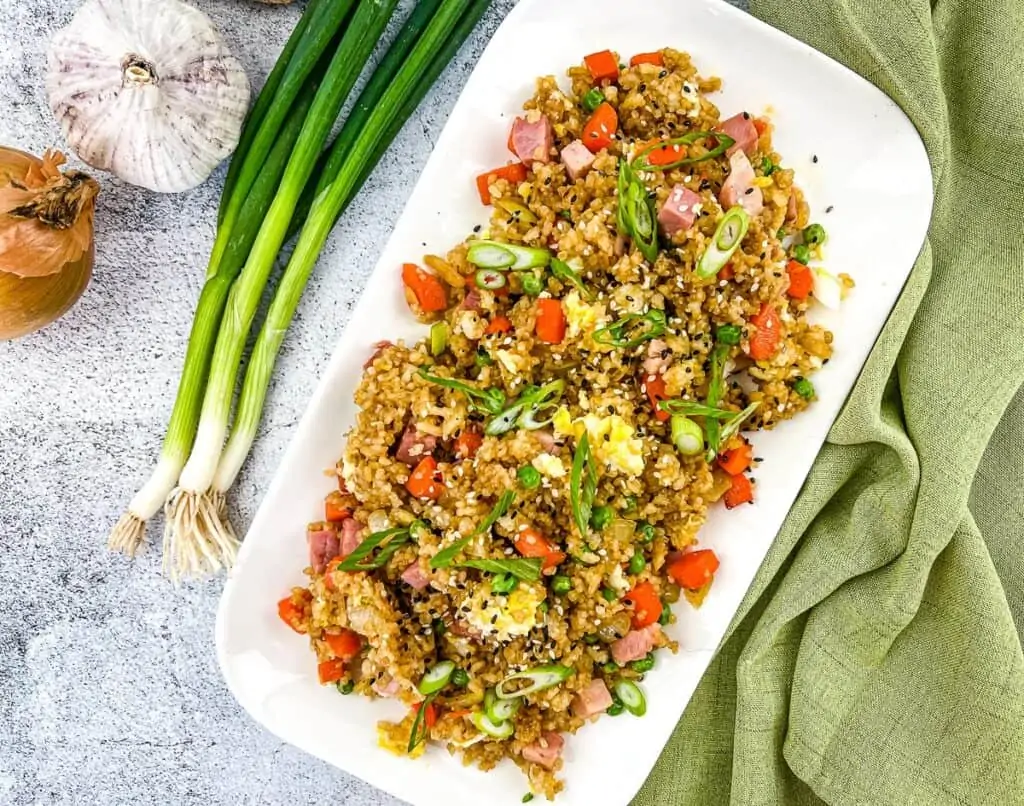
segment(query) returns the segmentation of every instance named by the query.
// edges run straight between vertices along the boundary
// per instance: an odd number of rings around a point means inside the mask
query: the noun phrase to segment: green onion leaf
[[[543,560],[539,558],[515,558],[511,559],[469,559],[454,565],[459,568],[469,568],[493,574],[509,574],[520,580],[531,582],[539,580]]]
[[[659,309],[653,308],[644,314],[627,314],[611,324],[594,331],[592,337],[595,342],[624,349],[629,349],[665,334],[667,322],[664,312]]]
[[[445,660],[438,663],[425,673],[418,685],[419,692],[425,696],[437,693],[445,687],[451,679],[456,667],[452,661]]]
[[[368,571],[384,566],[399,547],[411,540],[409,527],[396,527],[374,533],[361,542],[353,552],[345,557],[337,566],[339,570],[352,572],[357,571]],[[364,562],[373,552],[383,546],[377,557]]]
[[[738,433],[742,424],[759,408],[760,402],[754,402],[738,413],[730,420],[722,425],[719,445],[724,445],[734,436]]]
[[[570,264],[557,258],[552,258],[550,264],[551,274],[556,278],[575,287],[580,293],[583,298],[591,302],[594,298],[593,293],[582,280],[577,272],[573,270]]]
[[[514,732],[514,726],[511,721],[499,722],[495,722],[483,712],[475,712],[470,715],[470,719],[478,730],[487,735],[493,738],[500,739],[506,739],[512,736]]]
[[[735,140],[720,132],[702,131],[696,131],[683,136],[659,141],[648,146],[633,157],[633,168],[638,171],[668,171],[681,166],[697,163],[723,155],[728,148],[735,144]],[[668,146],[685,145],[690,145],[704,139],[712,139],[716,140],[716,145],[705,153],[695,157],[686,157],[664,165],[653,165],[645,157],[656,149]]]
[[[662,400],[659,405],[661,409],[673,415],[696,416],[711,418],[718,420],[728,420],[736,415],[737,411],[713,407],[700,403],[679,399]]]
[[[473,400],[480,401],[480,406],[486,411],[493,413],[500,411],[505,401],[504,393],[500,389],[492,388],[482,390],[464,381],[431,374],[425,367],[421,366],[418,371],[420,377],[431,383],[460,392]]]
[[[555,686],[563,682],[576,672],[572,667],[560,665],[548,665],[529,669],[509,675],[495,686],[495,695],[500,700],[511,699],[526,696]],[[520,681],[529,681],[526,686],[509,691],[509,684]]]
[[[410,737],[407,749],[407,753],[412,753],[418,745],[426,741],[428,737],[429,728],[426,723],[425,713],[435,697],[436,693],[427,695],[417,709],[415,718],[410,731]]]
[[[574,456],[570,479],[570,500],[574,519],[581,537],[585,540],[589,530],[589,526],[597,484],[597,468],[596,461],[590,449],[588,434],[585,430],[577,444]]]
[[[430,568],[435,569],[449,567],[457,556],[473,538],[490,530],[496,521],[505,515],[517,496],[513,490],[507,490],[501,496],[485,520],[470,534],[456,541],[436,554],[430,561]]]
[[[750,223],[750,216],[743,207],[736,205],[729,209],[719,223],[708,247],[698,260],[696,271],[697,276],[706,279],[714,277],[729,260],[737,249],[746,233]]]

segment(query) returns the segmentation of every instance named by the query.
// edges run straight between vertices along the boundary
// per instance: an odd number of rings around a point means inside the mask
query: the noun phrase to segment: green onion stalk
[[[232,167],[245,161],[256,128],[268,128],[272,148],[261,156],[262,168],[244,193],[226,186],[221,203],[240,204],[233,197],[241,198],[238,228],[221,222],[216,236],[222,247],[211,258],[190,335],[178,392],[157,465],[147,482],[138,491],[110,534],[108,546],[133,556],[145,537],[145,522],[159,511],[167,495],[173,490],[191,449],[199,420],[199,411],[214,345],[229,291],[248,255],[257,233],[256,222],[262,221],[270,205],[313,100],[315,90],[326,66],[318,64],[311,82],[297,95],[287,87],[279,93],[282,82],[279,67],[288,64],[302,42],[302,35],[321,0],[313,0],[308,7],[253,108],[232,162]],[[264,111],[272,101],[287,114],[266,121]],[[311,51],[315,57],[323,52],[323,47]],[[336,18],[335,30],[341,26],[341,18]]]
[[[276,357],[317,258],[332,227],[392,139],[440,74],[489,5],[489,0],[444,0],[406,58],[404,52],[394,53],[398,43],[391,48],[372,77],[336,141],[327,165],[337,167],[315,198],[292,255],[285,270],[248,365],[231,436],[221,458],[214,481],[214,493],[221,496],[232,486],[254,442]]]
[[[229,526],[225,526],[222,502],[209,494],[226,435],[236,378],[244,347],[261,297],[301,195],[344,102],[392,14],[398,0],[361,0],[350,20],[310,108],[275,195],[241,271],[229,294],[212,359],[194,445],[178,481],[178,487],[167,497],[163,560],[173,576],[201,574],[205,570],[216,570],[232,561],[238,543]],[[245,171],[237,179],[236,194],[245,186]],[[230,206],[225,217],[225,226],[232,220]],[[248,155],[255,153],[256,141]]]

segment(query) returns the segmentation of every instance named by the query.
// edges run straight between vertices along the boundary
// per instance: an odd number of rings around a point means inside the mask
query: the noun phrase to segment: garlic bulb
[[[250,92],[248,78],[204,13],[177,0],[87,0],[66,28],[57,33],[50,47],[47,86],[49,102],[71,147],[86,164],[109,171],[127,182],[160,192],[178,192],[198,186],[236,148]]]

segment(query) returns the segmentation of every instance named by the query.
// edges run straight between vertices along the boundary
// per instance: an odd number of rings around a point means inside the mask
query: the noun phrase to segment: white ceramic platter
[[[356,415],[351,396],[373,344],[382,339],[416,339],[425,334],[406,309],[399,278],[399,265],[429,252],[443,253],[488,217],[477,196],[473,177],[508,160],[505,143],[511,120],[541,74],[559,75],[589,53],[609,47],[624,56],[668,46],[690,52],[701,74],[721,76],[724,90],[715,98],[724,118],[742,110],[770,115],[776,125],[775,143],[828,232],[827,267],[854,276],[858,285],[839,312],[820,317],[835,333],[835,358],[813,378],[820,400],[798,418],[755,438],[756,455],[765,458],[757,473],[757,504],[728,513],[716,507],[699,537],[721,557],[721,569],[701,610],[677,605],[678,623],[668,630],[683,648],[676,656],[660,653],[658,667],[644,682],[650,709],[644,718],[603,719],[567,739],[561,806],[616,806],[629,803],[658,758],[794,500],[827,433],[899,293],[924,239],[931,208],[931,175],[925,151],[913,126],[893,102],[869,83],[814,50],[718,0],[646,0],[641,4],[612,0],[522,0],[500,27],[470,78],[381,257],[248,534],[221,601],[216,637],[221,667],[233,695],[256,720],[284,740],[407,801],[424,806],[515,806],[529,787],[511,762],[487,774],[467,767],[438,747],[414,762],[377,748],[375,722],[402,715],[399,703],[344,696],[316,682],[316,663],[307,643],[279,621],[274,604],[293,586],[304,584],[306,522],[321,517],[323,498],[332,486],[322,473],[342,455],[344,434]]]

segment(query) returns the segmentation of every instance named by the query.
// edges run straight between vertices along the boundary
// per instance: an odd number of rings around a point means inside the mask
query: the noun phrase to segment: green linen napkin
[[[899,804],[1024,804],[1024,658],[1014,618],[1024,626],[1024,396],[1017,397],[1024,375],[1024,1],[1001,0],[751,0],[752,13],[837,59],[880,87],[904,109],[921,133],[931,158],[936,200],[927,242],[899,301],[718,654],[636,804]],[[822,115],[835,99],[822,99]]]

